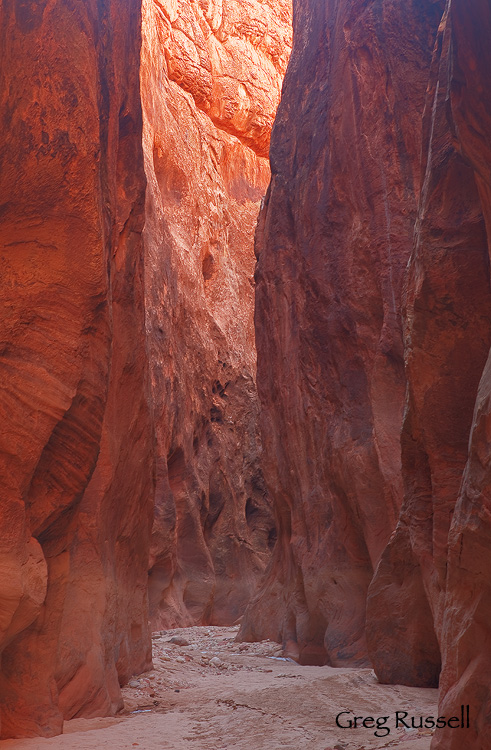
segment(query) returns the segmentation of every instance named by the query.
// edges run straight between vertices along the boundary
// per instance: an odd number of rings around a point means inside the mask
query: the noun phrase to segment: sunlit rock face
[[[291,10],[289,2],[165,2],[146,0],[143,5],[142,94],[143,105],[145,166],[148,182],[144,239],[147,329],[156,438],[157,484],[149,582],[151,620],[154,627],[196,623],[233,623],[242,613],[268,561],[275,538],[274,522],[259,460],[258,404],[255,381],[253,238],[260,203],[270,177],[267,159],[270,131],[279,99],[281,83],[291,46]]]
[[[247,610],[239,636],[248,640],[267,637],[284,642],[288,653],[306,663],[366,664],[365,611],[367,590],[372,574],[397,520],[402,498],[400,439],[405,391],[400,309],[403,272],[410,254],[420,186],[421,120],[435,34],[442,13],[442,3],[332,0],[320,3],[312,0],[295,4],[294,45],[272,138],[271,153],[272,180],[257,230],[256,329],[265,475],[277,515],[278,539],[269,573],[260,591]]]
[[[0,342],[0,634],[1,664],[0,693],[2,737],[59,734],[63,718],[112,712],[121,705],[119,683],[151,664],[146,583],[153,489],[152,440],[147,386],[144,322],[142,231],[145,181],[141,140],[142,126],[139,87],[140,7],[135,1],[98,3],[93,0],[74,0],[69,3],[0,2],[1,49],[0,102],[2,141],[0,148],[1,297]]]

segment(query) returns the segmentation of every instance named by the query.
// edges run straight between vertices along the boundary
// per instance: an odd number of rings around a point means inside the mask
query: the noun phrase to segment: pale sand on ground
[[[268,750],[371,750],[386,748],[401,750],[430,750],[431,730],[396,728],[396,711],[406,711],[410,717],[437,716],[437,690],[379,685],[371,669],[336,669],[328,667],[303,667],[291,661],[282,659],[279,645],[268,641],[252,644],[237,644],[234,640],[238,628],[208,627],[193,627],[156,633],[153,638],[154,670],[136,677],[123,689],[125,710],[115,718],[79,719],[65,722],[64,734],[58,737],[0,741],[0,750],[94,750],[102,747],[117,750]],[[389,717],[385,725],[391,732],[382,737],[375,737],[376,728],[337,728],[336,717],[342,711],[352,712],[341,717]],[[186,639],[190,645],[179,645],[168,642],[176,635]]]

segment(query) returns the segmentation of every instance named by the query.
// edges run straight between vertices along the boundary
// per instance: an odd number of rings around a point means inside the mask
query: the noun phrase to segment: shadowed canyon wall
[[[408,275],[405,332],[409,389],[403,436],[403,467],[406,489],[402,516],[371,587],[368,610],[375,668],[382,680],[435,685],[442,660],[440,712],[448,716],[469,703],[472,718],[470,729],[437,731],[431,747],[443,750],[465,747],[486,748],[490,745],[489,630],[490,593],[487,573],[491,547],[489,512],[489,348],[491,340],[491,308],[489,262],[491,175],[491,109],[488,98],[491,85],[491,55],[488,42],[491,29],[491,9],[486,1],[470,5],[456,0],[448,1],[436,47],[427,96],[422,176],[423,188],[415,234],[415,244]],[[414,615],[425,610],[425,619]]]
[[[75,0],[69,3],[0,3],[2,61],[0,91],[2,138],[0,149],[1,256],[0,377],[2,431],[0,435],[0,635],[2,672],[0,682],[2,736],[51,735],[61,732],[63,718],[114,712],[121,704],[119,684],[151,664],[146,583],[153,494],[152,439],[145,355],[142,234],[145,190],[139,86],[140,4]]]
[[[486,229],[473,169],[459,143],[461,136],[449,111],[449,103],[456,94],[455,86],[466,87],[454,65],[451,13],[447,10],[438,36],[425,107],[421,198],[416,225],[414,248],[408,270],[404,312],[406,373],[409,385],[402,437],[402,454],[405,500],[397,529],[386,550],[371,589],[368,603],[369,635],[375,667],[381,681],[437,685],[440,669],[447,568],[448,534],[468,455],[468,445],[477,391],[491,342],[491,297]]]
[[[229,0],[199,3],[145,0],[143,24],[142,79],[145,167],[148,179],[145,232],[147,325],[156,431],[157,484],[149,582],[151,620],[154,628],[195,623],[231,624],[242,614],[268,561],[275,537],[275,525],[261,470],[253,315],[253,240],[260,200],[266,191],[270,174],[267,159],[270,133],[291,45],[291,9],[289,1],[264,3]]]
[[[463,746],[483,749],[491,745],[491,695],[490,678],[491,652],[490,647],[491,597],[489,570],[491,559],[491,466],[490,445],[491,389],[489,354],[479,384],[473,412],[468,455],[448,540],[448,570],[442,630],[442,647],[443,667],[440,684],[441,689],[440,710],[446,713],[453,711],[462,704],[471,704],[474,708],[471,732],[442,732],[433,744],[434,750],[455,750]],[[454,0],[449,6],[449,19],[453,43],[451,99],[454,130],[458,137],[458,147],[466,161],[472,166],[484,216],[487,234],[488,258],[491,251],[491,82],[491,6],[483,0],[479,0],[471,7],[461,0]],[[474,294],[474,287],[469,288],[469,298]],[[487,331],[491,313],[488,306]]]
[[[489,264],[491,159],[490,54],[491,9],[485,0],[472,5],[459,0],[444,3],[340,2],[294,4],[294,47],[273,132],[271,152],[272,179],[256,234],[256,327],[265,477],[277,514],[278,540],[265,582],[247,610],[239,637],[283,640],[288,652],[305,662],[362,663],[369,654],[381,682],[436,686],[441,673],[441,715],[459,715],[461,704],[470,704],[471,729],[437,731],[432,748],[489,747],[489,549],[489,350],[491,339],[491,299]],[[374,571],[365,623],[366,588]]]
[[[267,637],[285,642],[288,652],[306,663],[366,664],[365,601],[372,573],[395,526],[402,498],[400,440],[405,388],[400,316],[402,275],[410,254],[419,190],[419,158],[422,134],[421,116],[429,73],[432,45],[443,7],[434,3],[353,2],[333,1],[324,3],[308,2],[295,5],[293,51],[272,136],[271,155],[272,180],[257,230],[256,329],[258,356],[258,385],[261,401],[265,477],[275,503],[279,535],[268,577],[247,611],[239,636],[246,639]]]

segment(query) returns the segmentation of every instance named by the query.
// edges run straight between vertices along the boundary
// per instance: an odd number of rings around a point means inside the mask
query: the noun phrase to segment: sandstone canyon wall
[[[489,449],[491,302],[488,240],[491,230],[491,13],[488,0],[326,0],[295,3],[295,41],[271,145],[271,180],[256,232],[256,315],[259,406],[256,392],[252,239],[258,208],[269,179],[268,143],[291,43],[290,6],[286,0],[181,0],[33,2],[0,0],[0,122],[1,315],[0,320],[0,572],[1,736],[59,734],[64,718],[114,713],[120,705],[119,685],[150,665],[149,626],[234,622],[254,592],[279,534],[265,579],[246,611],[239,638],[283,640],[287,653],[305,663],[366,664],[370,655],[380,681],[435,686],[441,673],[441,713],[458,715],[462,703],[471,704],[472,730],[439,732],[432,741],[435,750],[490,747],[489,624]]]
[[[260,466],[253,319],[253,237],[259,204],[269,182],[268,150],[270,132],[291,45],[291,3],[191,2],[56,2],[0,2],[2,33],[0,185],[2,261],[0,486],[1,497],[0,620],[2,737],[60,733],[64,718],[112,713],[121,706],[119,684],[150,665],[149,613],[154,626],[203,622],[228,623],[240,616],[269,558],[276,532]]]
[[[195,623],[229,624],[241,615],[268,561],[276,532],[259,460],[258,406],[255,380],[253,238],[260,203],[270,177],[267,159],[270,133],[291,45],[291,9],[289,0],[265,3],[219,0],[202,3],[147,0],[143,3],[142,98],[143,103],[145,167],[148,179],[145,235],[147,328],[156,432],[157,483],[149,584],[151,620],[154,628]]]
[[[0,556],[1,736],[51,735],[61,732],[63,718],[111,712],[121,706],[119,682],[148,666],[151,659],[146,586],[153,489],[152,440],[144,333],[143,259],[142,238],[145,181],[142,146],[142,122],[139,90],[140,6],[132,0],[122,3],[78,0],[68,3],[3,1],[0,5],[1,48],[0,99],[2,138],[0,149],[1,294],[0,401],[2,428],[0,436],[1,538]]]
[[[402,437],[402,457],[405,499],[397,529],[387,548],[370,590],[368,604],[369,636],[372,658],[381,681],[437,685],[440,671],[447,570],[448,534],[468,455],[468,445],[478,386],[491,343],[491,307],[488,248],[481,204],[472,166],[459,143],[461,135],[449,111],[449,101],[464,84],[454,66],[451,13],[448,7],[437,40],[424,113],[424,140],[421,175],[422,191],[415,231],[414,248],[408,270],[404,315],[405,323],[405,352],[408,393]]]
[[[258,386],[261,401],[265,475],[277,512],[278,538],[271,569],[259,593],[248,608],[239,636],[248,639],[267,637],[284,642],[288,652],[306,663],[355,664],[366,663],[365,606],[368,584],[397,519],[402,497],[400,442],[405,386],[400,315],[402,275],[410,254],[419,192],[419,158],[422,135],[421,121],[434,38],[443,7],[440,3],[332,0],[322,3],[313,1],[296,4],[294,45],[272,138],[271,153],[272,180],[257,231],[256,328],[258,354]]]
[[[491,341],[491,294],[489,269],[491,137],[491,51],[491,9],[485,0],[471,5],[460,0],[445,3],[339,2],[294,5],[295,42],[271,142],[272,179],[257,230],[256,324],[265,478],[274,501],[279,536],[268,575],[247,611],[239,636],[247,640],[265,636],[284,642],[288,652],[305,662],[361,663],[370,655],[380,681],[431,686],[441,681],[441,714],[459,715],[461,704],[470,704],[471,729],[436,732],[434,748],[489,747],[489,549],[489,349]]]
[[[441,713],[447,716],[469,703],[471,715],[471,729],[441,731],[435,735],[432,748],[455,750],[464,746],[483,749],[490,746],[489,714],[491,707],[489,680],[489,593],[488,573],[491,545],[489,517],[489,349],[491,341],[491,312],[489,258],[491,175],[491,110],[489,100],[491,85],[491,56],[488,43],[491,30],[491,9],[485,1],[471,5],[454,0],[448,2],[436,47],[425,112],[426,131],[422,170],[423,190],[415,233],[415,244],[408,276],[405,333],[409,394],[403,434],[403,467],[406,489],[401,519],[371,587],[368,609],[375,667],[382,680],[420,684],[437,683],[441,653]],[[426,611],[426,620],[409,615],[409,601],[414,613]]]
[[[489,567],[491,560],[491,507],[490,412],[490,364],[489,354],[478,387],[474,408],[467,460],[448,540],[448,566],[442,634],[443,667],[440,684],[440,710],[445,713],[454,711],[464,703],[473,706],[472,732],[442,732],[433,744],[434,750],[455,750],[463,746],[484,750],[491,745],[490,633],[491,593],[489,578]],[[451,99],[454,128],[458,138],[458,146],[463,156],[473,169],[486,226],[488,253],[491,253],[491,73],[491,7],[484,0],[474,3],[472,7],[461,0],[453,0],[449,7],[453,46]],[[491,313],[488,306],[488,327]],[[471,286],[469,296],[475,293]]]

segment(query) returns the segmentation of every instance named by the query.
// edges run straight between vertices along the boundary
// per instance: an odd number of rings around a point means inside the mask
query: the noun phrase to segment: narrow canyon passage
[[[0,0],[0,744],[0,748],[69,748],[366,750],[387,747],[418,750],[491,750],[491,15],[489,0],[245,0]],[[415,716],[420,726],[397,725],[397,711]]]

